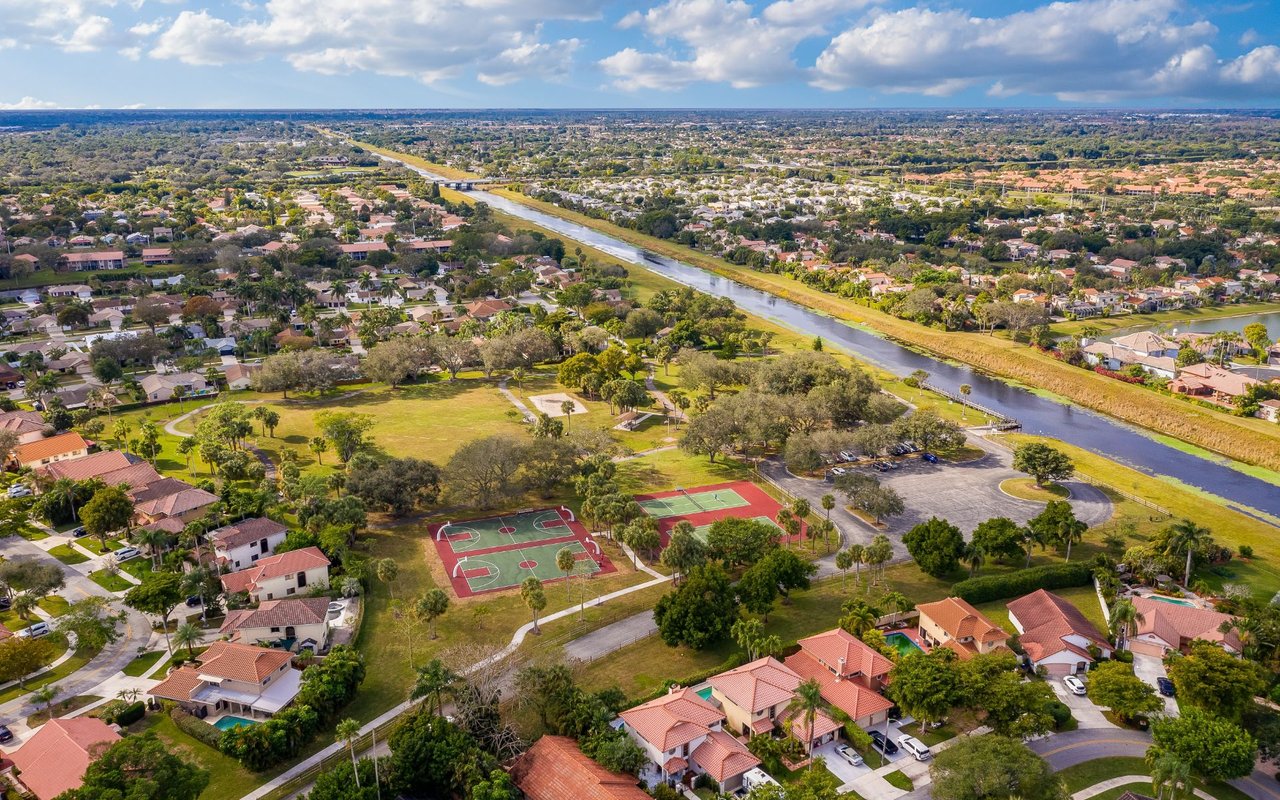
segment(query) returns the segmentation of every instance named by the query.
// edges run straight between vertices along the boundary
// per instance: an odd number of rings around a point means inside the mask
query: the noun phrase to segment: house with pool
[[[1126,644],[1132,653],[1162,658],[1170,652],[1187,652],[1191,643],[1197,640],[1213,642],[1235,656],[1242,651],[1242,643],[1235,625],[1235,616],[1193,605],[1188,601],[1152,595],[1145,597],[1132,597],[1132,603],[1138,614],[1136,631]]]
[[[292,703],[300,689],[302,672],[292,667],[292,654],[287,651],[219,640],[197,656],[197,666],[186,665],[174,670],[160,683],[148,691],[149,696],[175,702],[186,711],[223,729],[241,723],[250,724],[270,717]]]
[[[719,706],[726,716],[725,729],[747,738],[756,735],[772,734],[776,730],[784,730],[807,747],[817,748],[835,739],[842,726],[824,710],[818,709],[811,729],[803,714],[791,707],[795,691],[804,681],[797,673],[772,657],[766,657],[711,677],[708,681],[711,691],[710,701]]]
[[[823,700],[849,716],[859,727],[868,728],[884,723],[893,704],[880,693],[893,667],[893,662],[843,629],[838,628],[799,640],[800,651],[786,658],[783,663],[803,680],[815,679],[820,686]]]

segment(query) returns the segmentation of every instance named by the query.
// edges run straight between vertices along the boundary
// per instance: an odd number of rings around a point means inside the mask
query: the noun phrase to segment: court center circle
[[[538,566],[538,562],[535,560],[527,559],[522,561],[518,564],[518,568],[532,570]]]
[[[506,525],[499,528],[499,533],[506,534],[511,534],[515,533],[517,529],[513,526]]]

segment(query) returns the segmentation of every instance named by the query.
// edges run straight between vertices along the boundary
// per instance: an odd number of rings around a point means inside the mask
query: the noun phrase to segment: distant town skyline
[[[158,0],[0,0],[0,110],[55,108],[460,108],[831,107],[1275,107],[1280,102],[1280,9],[1273,0],[1234,3],[1191,0],[957,0],[953,3],[891,0],[668,0],[653,2],[594,0]]]

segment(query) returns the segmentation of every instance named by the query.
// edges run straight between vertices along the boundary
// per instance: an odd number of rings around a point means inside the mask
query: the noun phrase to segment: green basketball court
[[[543,510],[447,524],[437,532],[437,538],[447,542],[454,553],[463,553],[527,543],[533,543],[573,536],[574,531],[557,510]]]
[[[454,567],[454,577],[464,578],[471,592],[476,593],[519,586],[531,574],[543,582],[567,577],[556,565],[556,556],[562,550],[567,549],[574,553],[576,561],[574,574],[593,574],[602,570],[594,555],[579,541],[521,546],[517,548],[462,557]]]
[[[695,528],[692,535],[704,543],[708,542],[708,537],[712,524],[706,524]],[[781,527],[772,519],[766,516],[751,517],[754,521],[767,524],[776,529],[782,531]]]
[[[751,503],[736,491],[730,488],[723,488],[690,492],[681,491],[668,497],[653,498],[640,501],[640,505],[648,515],[657,518],[694,515],[703,512],[716,511],[747,506]]]

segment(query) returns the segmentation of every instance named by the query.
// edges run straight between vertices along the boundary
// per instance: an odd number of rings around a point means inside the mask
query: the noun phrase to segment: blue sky
[[[1197,2],[1183,0],[632,0],[0,0],[0,108],[525,107],[755,107],[998,106],[1243,107],[1280,105],[1280,0]]]

